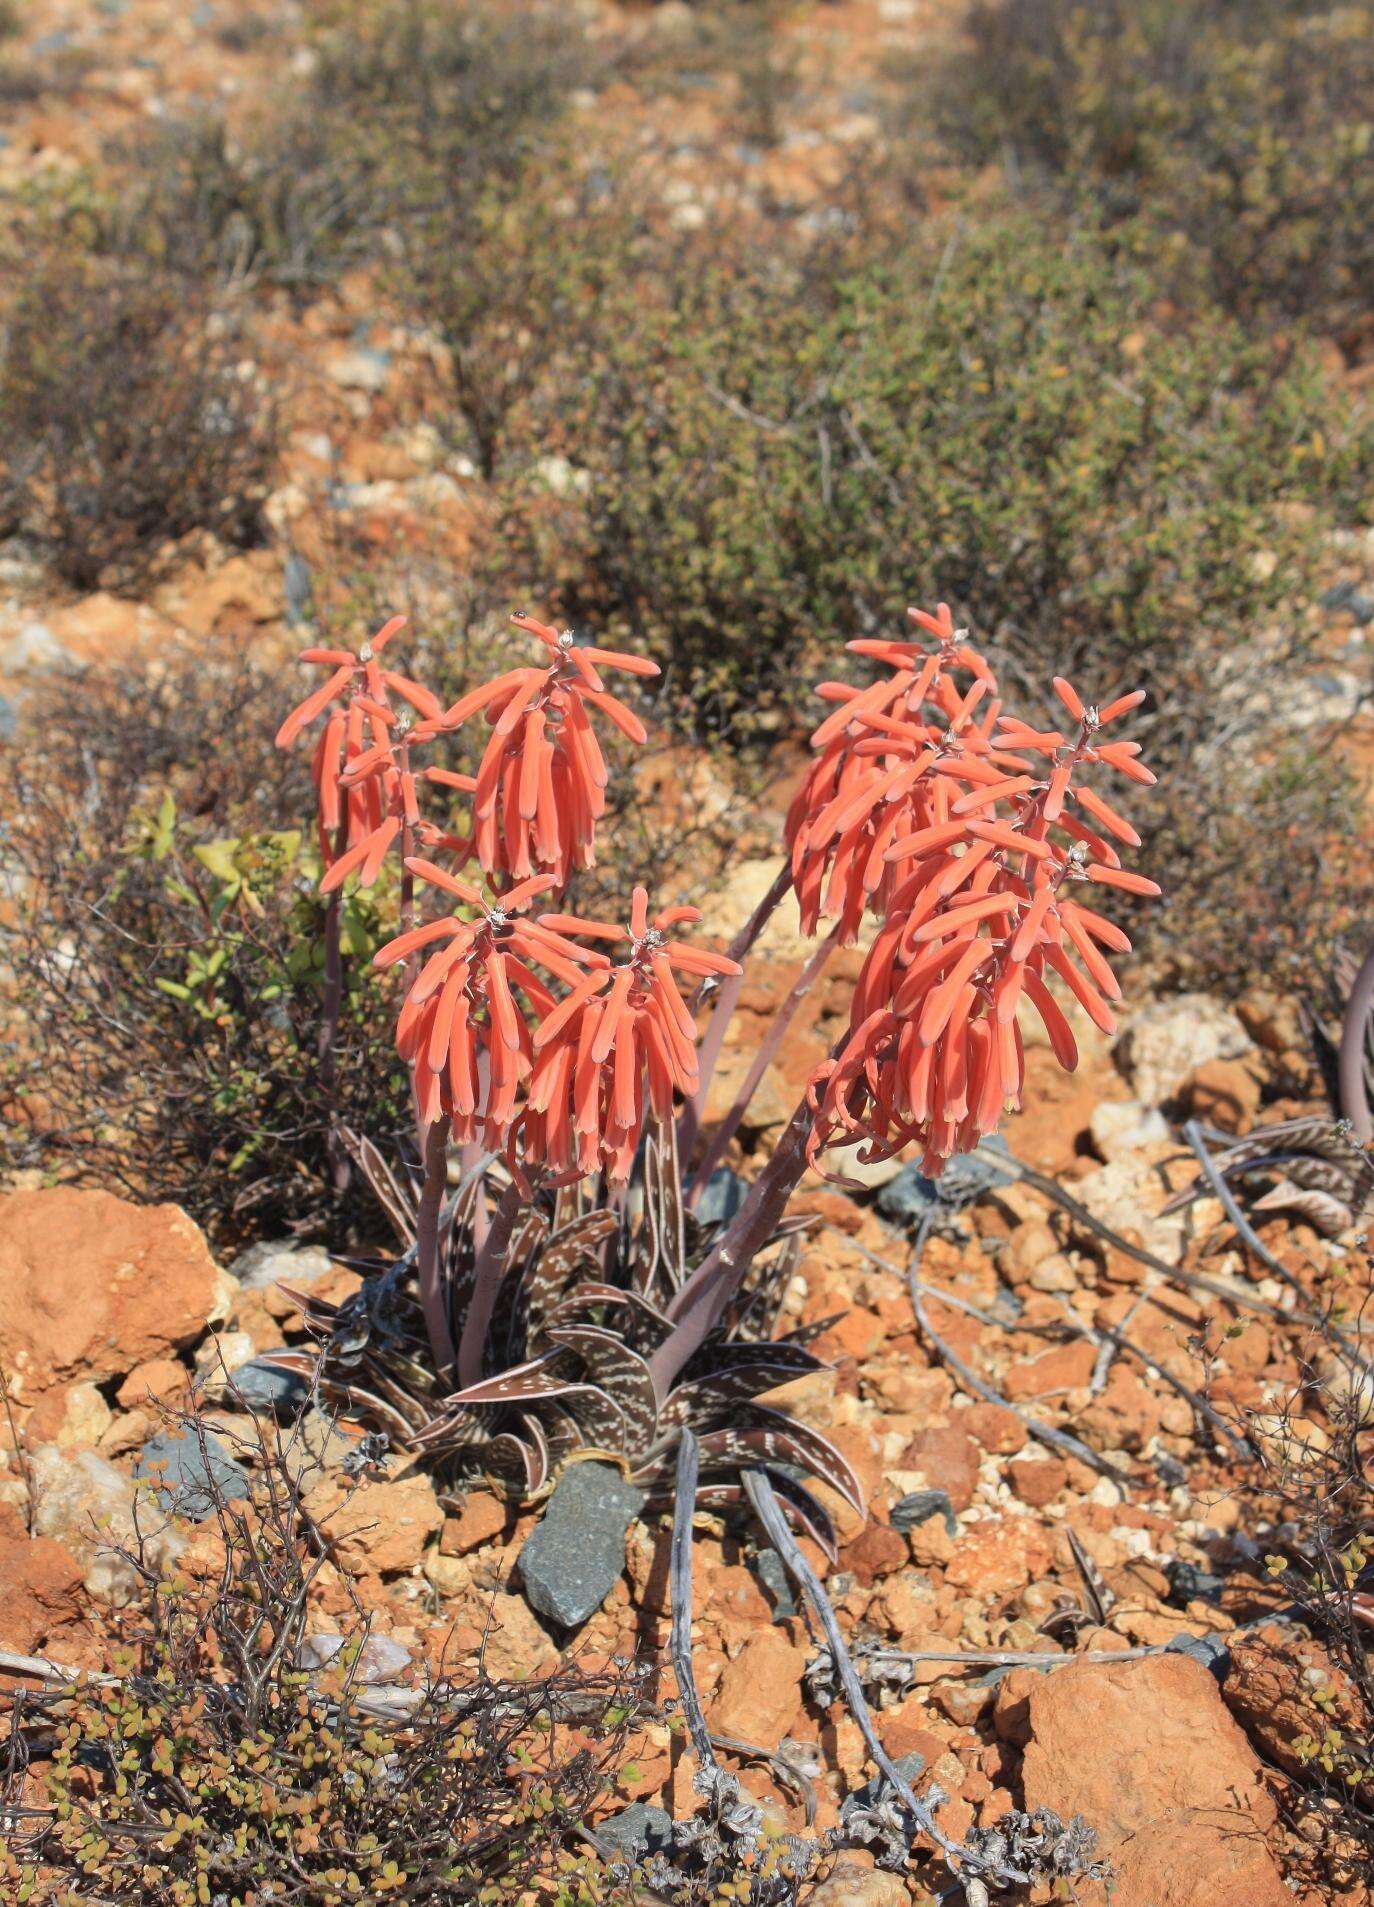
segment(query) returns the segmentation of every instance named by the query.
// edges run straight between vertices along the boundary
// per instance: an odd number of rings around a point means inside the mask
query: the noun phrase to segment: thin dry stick
[[[1189,1405],[1198,1419],[1206,1422],[1215,1434],[1229,1443],[1239,1460],[1248,1463],[1254,1460],[1255,1453],[1249,1444],[1235,1432],[1216,1409],[1201,1395],[1178,1378],[1150,1353],[1118,1328],[1100,1324],[1090,1328],[1073,1319],[1080,1336],[1100,1342],[1107,1350],[1116,1349],[1133,1356]]]
[[[1119,1347],[1113,1336],[1100,1331],[1101,1341],[1089,1388],[1094,1396],[1100,1395],[1105,1387]],[[1158,1282],[1156,1274],[1150,1273],[1117,1330],[1123,1334],[1139,1313]]]
[[[884,1662],[935,1663],[974,1667],[1017,1667],[1022,1666],[1053,1669],[1080,1663],[1099,1664],[1133,1660],[1164,1652],[1168,1644],[1132,1646],[1119,1651],[1107,1650],[1082,1651],[1077,1653],[985,1650],[955,1651],[908,1651],[883,1647],[865,1650],[863,1658],[866,1662]]]
[[[875,1731],[862,1687],[849,1657],[835,1612],[823,1587],[796,1542],[781,1511],[766,1472],[757,1468],[743,1471],[743,1484],[772,1544],[812,1606],[824,1632],[835,1671],[852,1714],[872,1758],[917,1825],[939,1847],[956,1873],[964,1866],[1001,1886],[1026,1885],[1030,1877],[1018,1870],[985,1861],[952,1839],[939,1827],[929,1806],[918,1799],[883,1747]]]
[[[1104,1352],[1123,1350],[1131,1353],[1189,1404],[1198,1416],[1207,1422],[1232,1445],[1238,1457],[1247,1462],[1252,1461],[1254,1453],[1205,1399],[1162,1366],[1153,1356],[1127,1336],[1122,1328],[1099,1325],[1090,1328],[1068,1313],[1067,1307],[1061,1306],[1067,1321],[1076,1334],[1092,1341],[1101,1341]],[[922,1283],[919,1288],[927,1294],[988,1326],[1003,1330],[1013,1328],[1007,1322],[959,1297]],[[846,1237],[846,1245],[868,1261],[898,1277],[904,1275],[897,1265]],[[1143,1291],[1130,1316],[1152,1295]],[[1097,1372],[1103,1361],[1100,1356],[1094,1372],[1094,1388],[1098,1390]],[[1029,1427],[1035,1421],[1019,1412]],[[909,1270],[905,1275],[910,1280],[915,1274]],[[1008,1403],[1002,1403],[1002,1408],[1015,1409]]]
[[[931,1324],[923,1309],[921,1298],[926,1295],[989,1326],[1005,1330],[1011,1327],[963,1298],[929,1285],[917,1277],[916,1269],[934,1217],[928,1213],[921,1223],[914,1245],[912,1263],[905,1272],[891,1261],[846,1237],[846,1245],[867,1261],[907,1282],[917,1323],[936,1351],[962,1381],[985,1401],[1016,1415],[1033,1437],[1086,1462],[1122,1487],[1129,1487],[1130,1478],[1073,1436],[1043,1423],[1007,1399],[968,1366]]]
[[[968,1366],[934,1328],[924,1310],[922,1302],[923,1293],[939,1300],[944,1294],[920,1282],[913,1272],[908,1274],[908,1284],[916,1322],[939,1356],[966,1386],[985,1401],[1016,1416],[1033,1438],[1083,1462],[1118,1485],[1124,1491],[1131,1488],[1132,1480],[1127,1473],[1069,1433],[1044,1423],[1006,1398]]]
[[[696,1437],[689,1427],[682,1428],[676,1467],[676,1491],[670,1557],[671,1634],[670,1653],[678,1687],[679,1701],[699,1765],[706,1769],[719,1769],[695,1684],[692,1661],[691,1625],[692,1619],[692,1524],[698,1485],[699,1457]]]
[[[1289,1311],[1202,1274],[1184,1271],[1180,1266],[1172,1266],[1145,1248],[1131,1242],[1098,1219],[1061,1187],[1055,1180],[1018,1160],[999,1158],[999,1164],[1015,1172],[1017,1178],[1061,1206],[1079,1225],[1134,1260],[1152,1269],[1168,1280],[1185,1288],[1204,1291],[1238,1308],[1250,1310],[1287,1324],[1296,1323],[1321,1328],[1323,1321],[1309,1313]]]

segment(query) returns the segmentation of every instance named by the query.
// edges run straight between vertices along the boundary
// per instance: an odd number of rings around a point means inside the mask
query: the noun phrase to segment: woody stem
[[[459,1383],[465,1387],[481,1380],[486,1340],[500,1287],[505,1274],[507,1253],[516,1221],[527,1201],[516,1181],[512,1180],[502,1193],[489,1229],[477,1253],[472,1294],[461,1332],[458,1356]]]
[[[421,1307],[436,1372],[443,1377],[451,1371],[455,1357],[449,1314],[447,1282],[443,1276],[440,1219],[447,1179],[447,1123],[442,1117],[434,1121],[422,1134],[423,1182],[416,1220],[417,1274]]]
[[[318,1076],[324,1103],[329,1112],[330,1128],[326,1141],[326,1152],[335,1192],[345,1191],[350,1177],[350,1162],[338,1128],[337,1089],[337,1046],[343,994],[343,971],[341,931],[342,888],[337,888],[329,895],[324,926],[324,960],[320,1026],[317,1041]],[[348,825],[346,811],[335,832],[334,851],[336,858],[346,850]]]
[[[772,1236],[792,1194],[807,1169],[807,1142],[814,1118],[813,1108],[803,1095],[772,1157],[719,1242],[678,1292],[667,1310],[675,1329],[649,1360],[659,1398],[665,1397],[673,1381],[703,1343],[727,1307],[753,1259]]]
[[[787,1031],[808,992],[820,974],[838,942],[839,924],[813,951],[788,995],[777,1011],[730,1108],[718,1126],[704,1155],[692,1178],[687,1200],[689,1209],[694,1209],[706,1184],[724,1156],[768,1067],[777,1054]]]
[[[678,1155],[685,1161],[689,1158],[699,1130],[709,1088],[743,984],[743,974],[729,976],[722,981],[711,1017],[699,1051],[697,1093],[684,1107],[678,1122]],[[791,868],[785,858],[773,882],[727,950],[727,958],[741,962],[755,943],[791,885]]]

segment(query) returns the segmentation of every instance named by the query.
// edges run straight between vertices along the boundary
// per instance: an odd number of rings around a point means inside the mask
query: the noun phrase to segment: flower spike
[[[600,670],[613,669],[644,677],[658,675],[658,665],[642,657],[576,644],[571,634],[521,613],[510,618],[515,626],[534,636],[551,654],[546,664],[515,669],[464,695],[441,716],[442,727],[452,730],[482,711],[493,729],[476,776],[474,805],[476,852],[488,875],[521,879],[540,869],[551,870],[562,889],[575,869],[594,865],[596,828],[605,811],[606,766],[588,712],[602,714],[629,740],[640,746],[648,738],[639,717],[604,686]]]

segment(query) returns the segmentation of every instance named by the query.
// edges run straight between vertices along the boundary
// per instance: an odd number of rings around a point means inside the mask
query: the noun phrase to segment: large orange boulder
[[[1023,1768],[1026,1807],[1050,1807],[1065,1820],[1080,1813],[1099,1835],[1099,1849],[1117,1869],[1111,1907],[1294,1907],[1264,1840],[1276,1817],[1275,1803],[1262,1782],[1258,1759],[1223,1703],[1216,1682],[1204,1666],[1183,1654],[1163,1653],[1119,1664],[1086,1664],[1032,1677],[999,1695],[999,1705],[1026,1706],[1012,1733],[1028,1731]],[[1100,1898],[1087,1888],[1083,1902]]]
[[[29,1535],[12,1505],[0,1503],[0,1605],[2,1609],[5,1646],[24,1654],[36,1651],[79,1620],[83,1571],[77,1560],[63,1544],[51,1538]]]
[[[176,1205],[139,1206],[103,1191],[57,1188],[13,1193],[0,1198],[0,1356],[16,1397],[27,1405],[51,1388],[87,1378],[99,1384],[196,1341],[215,1312],[225,1285],[198,1226]]]

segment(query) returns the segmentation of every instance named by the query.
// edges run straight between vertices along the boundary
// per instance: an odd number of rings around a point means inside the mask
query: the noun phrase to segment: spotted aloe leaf
[[[829,1440],[807,1425],[755,1404],[750,1405],[737,1423],[708,1432],[700,1440],[703,1462],[729,1456],[743,1463],[760,1457],[774,1464],[792,1464],[824,1480],[841,1495],[862,1515],[865,1507],[862,1489],[848,1462]]]

